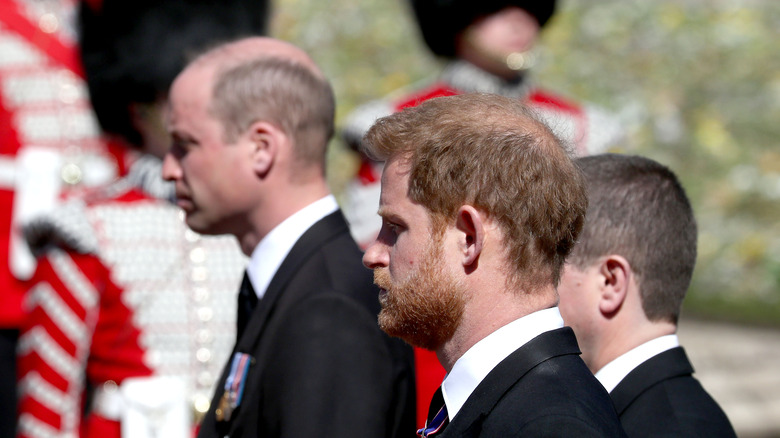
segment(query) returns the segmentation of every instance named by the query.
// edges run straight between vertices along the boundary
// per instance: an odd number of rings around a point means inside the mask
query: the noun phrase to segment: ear
[[[463,265],[468,268],[475,269],[484,244],[485,234],[483,219],[479,212],[473,207],[469,205],[465,205],[460,207],[457,214],[456,227],[461,233],[462,239]]]
[[[606,315],[612,315],[619,311],[627,296],[629,288],[629,281],[631,274],[631,268],[629,263],[624,257],[617,255],[610,255],[602,259],[599,269],[599,273],[601,280],[600,290],[601,294],[599,301],[599,310]]]
[[[250,144],[252,148],[251,157],[253,170],[258,176],[263,177],[267,175],[274,165],[282,143],[286,140],[286,136],[283,131],[272,124],[265,121],[256,121],[249,128],[248,133]]]

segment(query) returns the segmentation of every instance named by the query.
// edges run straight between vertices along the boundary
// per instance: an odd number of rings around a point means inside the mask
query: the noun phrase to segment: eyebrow
[[[402,225],[406,225],[406,220],[397,213],[385,207],[380,206],[377,213],[382,219],[398,223]]]

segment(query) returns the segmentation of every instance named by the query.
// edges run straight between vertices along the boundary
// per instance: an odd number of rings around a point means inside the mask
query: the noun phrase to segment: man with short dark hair
[[[519,101],[498,96],[478,94],[437,98],[378,120],[364,138],[367,153],[385,162],[379,210],[383,225],[379,235],[363,256],[364,264],[374,270],[375,283],[380,285],[382,309],[378,319],[382,329],[419,347],[434,350],[448,374],[432,402],[428,421],[418,435],[502,437],[513,436],[623,436],[617,417],[607,394],[582,362],[573,332],[565,327],[558,311],[555,288],[564,262],[582,226],[587,203],[582,178],[556,136]]]
[[[238,337],[233,356],[224,371],[211,406],[198,435],[202,437],[402,437],[414,428],[414,393],[411,348],[383,334],[375,324],[379,305],[369,272],[360,263],[361,256],[325,180],[325,150],[333,132],[334,100],[329,82],[307,54],[291,44],[268,38],[249,38],[219,46],[195,59],[174,81],[169,98],[168,129],[174,142],[163,164],[163,177],[175,183],[177,202],[186,214],[186,222],[193,230],[207,234],[233,234],[246,255],[251,257],[239,298]]]
[[[636,156],[606,154],[577,159],[587,181],[589,204],[585,226],[579,240],[567,262],[559,289],[561,313],[566,323],[574,329],[583,351],[582,357],[611,395],[628,436],[735,436],[727,416],[692,375],[693,369],[675,334],[681,306],[691,279],[696,259],[697,228],[692,208],[680,183],[669,169],[652,160]]]

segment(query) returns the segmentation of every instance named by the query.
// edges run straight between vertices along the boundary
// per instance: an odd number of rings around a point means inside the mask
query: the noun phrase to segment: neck
[[[592,358],[585,360],[590,370],[595,373],[609,363],[631,350],[649,341],[659,337],[676,333],[677,326],[670,322],[663,321],[657,322],[651,322],[643,318],[642,322],[637,325],[636,318],[632,324],[624,324],[620,326],[616,325],[606,330],[606,335],[602,337],[598,345],[594,347],[597,352]]]
[[[532,313],[556,306],[557,298],[554,287],[550,287],[543,290],[531,292],[503,289],[493,293],[480,293],[472,296],[458,328],[453,336],[441,347],[436,351],[438,359],[447,372],[451,370],[455,363],[471,348],[477,343],[503,326]],[[500,284],[498,281],[492,284]]]
[[[268,190],[270,194],[250,215],[250,220],[246,231],[236,236],[244,253],[249,256],[262,239],[277,226],[302,209],[330,194],[329,188],[324,180],[319,179],[308,182],[280,184],[276,188],[272,187]]]

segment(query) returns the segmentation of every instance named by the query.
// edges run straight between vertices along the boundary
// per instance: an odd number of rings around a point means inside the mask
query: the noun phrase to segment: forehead
[[[413,201],[408,197],[409,177],[409,166],[403,160],[393,159],[386,163],[382,176],[379,214],[384,217],[390,217],[403,220],[410,223],[407,225],[423,225],[431,223],[428,210],[423,206]]]
[[[185,113],[190,113],[194,112],[205,113],[210,102],[214,72],[210,69],[198,67],[187,68],[173,83],[169,95],[169,103],[168,108],[169,118],[169,122],[176,122],[177,117],[181,117]]]
[[[395,203],[404,199],[408,200],[407,195],[409,179],[409,166],[401,162],[397,159],[392,159],[387,161],[384,167],[381,179],[381,188],[380,205]]]

